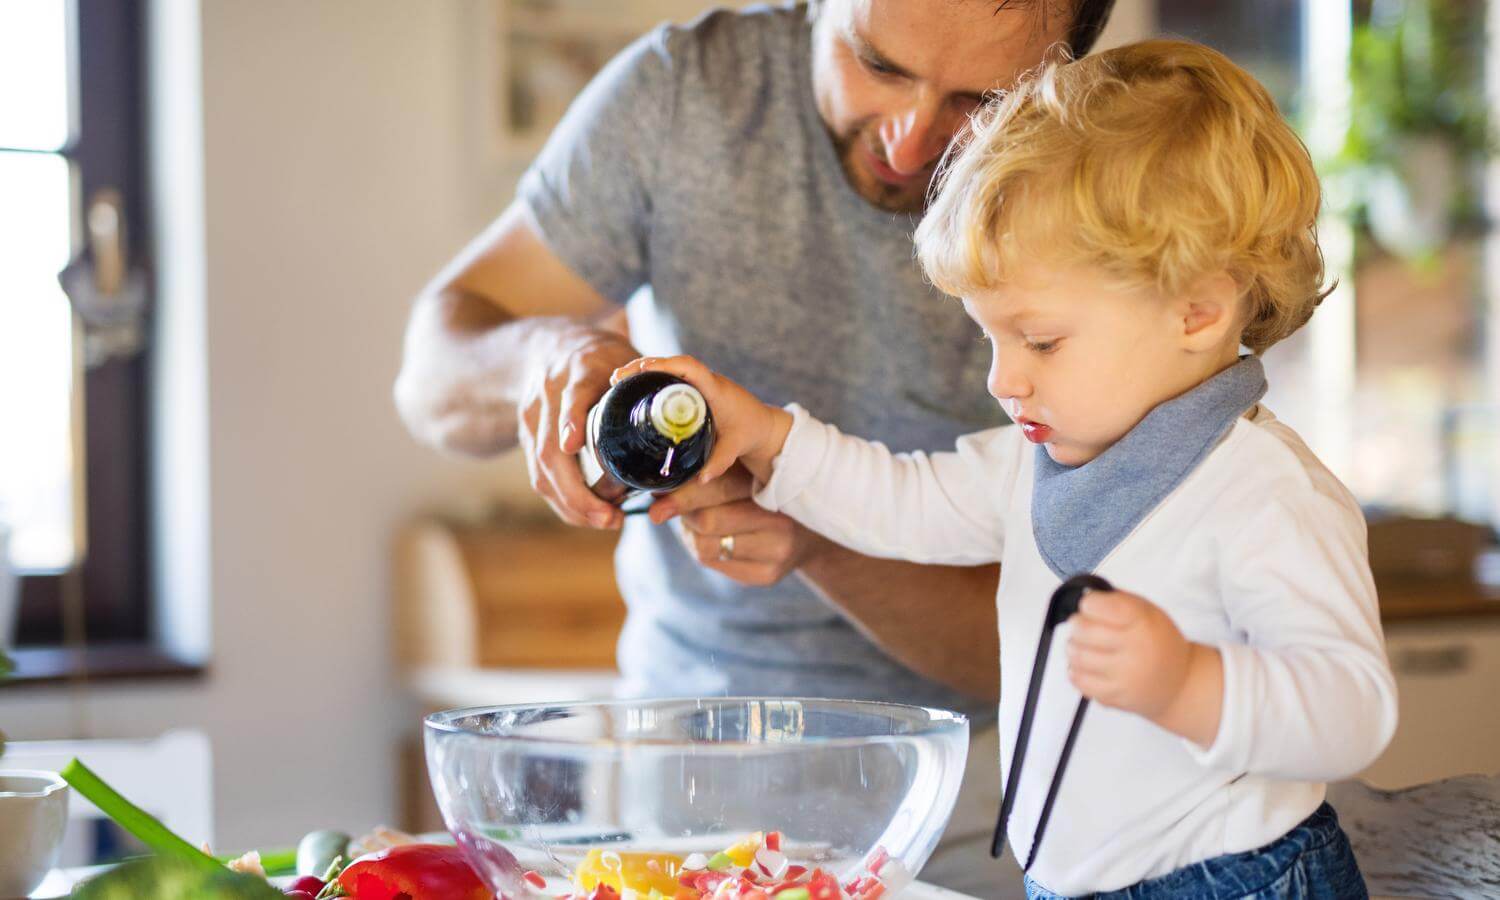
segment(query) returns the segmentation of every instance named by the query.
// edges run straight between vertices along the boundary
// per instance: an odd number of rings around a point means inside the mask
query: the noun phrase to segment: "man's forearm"
[[[798,572],[888,654],[920,674],[943,683],[977,699],[996,701],[999,695],[999,652],[995,600],[999,566],[965,567],[926,565],[866,557],[828,541],[819,553],[805,564]]]
[[[406,334],[402,367],[395,386],[396,404],[411,433],[423,442],[448,451],[481,457],[491,456],[516,445],[516,413],[532,356],[558,346],[566,334],[587,326],[575,320],[559,317],[510,318],[485,300],[453,291],[428,293],[416,301]]]

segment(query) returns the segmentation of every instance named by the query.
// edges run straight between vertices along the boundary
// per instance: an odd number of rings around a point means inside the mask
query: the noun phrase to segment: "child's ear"
[[[1220,272],[1199,279],[1179,299],[1178,307],[1182,320],[1182,336],[1185,349],[1194,352],[1213,351],[1231,340],[1238,343],[1240,290],[1234,279],[1227,272]]]

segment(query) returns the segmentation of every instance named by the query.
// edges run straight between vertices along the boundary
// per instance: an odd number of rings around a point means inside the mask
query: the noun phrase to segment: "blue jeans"
[[[1326,803],[1283,837],[1259,849],[1209,859],[1123,889],[1088,895],[1091,900],[1167,900],[1171,898],[1198,898],[1212,900],[1368,900],[1368,892],[1351,847],[1332,807]],[[1029,900],[1065,900],[1058,895],[1052,894],[1027,877],[1025,885]]]

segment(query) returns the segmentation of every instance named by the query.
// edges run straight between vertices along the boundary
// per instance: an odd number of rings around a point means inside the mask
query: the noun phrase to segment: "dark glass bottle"
[[[701,470],[713,445],[712,414],[700,392],[682,379],[662,372],[643,372],[617,382],[588,413],[585,444],[578,456],[586,483],[602,498],[618,503],[635,492],[664,493],[683,485]]]

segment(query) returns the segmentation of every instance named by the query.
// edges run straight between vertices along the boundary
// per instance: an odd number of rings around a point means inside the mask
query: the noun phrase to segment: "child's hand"
[[[1089,591],[1082,599],[1079,611],[1071,620],[1073,627],[1068,646],[1069,679],[1087,697],[1105,705],[1133,712],[1208,747],[1217,731],[1221,709],[1222,669],[1217,650],[1188,641],[1164,612],[1141,596],[1119,591]]]
[[[637,359],[613,371],[611,383],[642,371],[658,371],[681,377],[699,390],[710,408],[715,430],[714,448],[699,475],[699,482],[707,483],[727,471],[740,459],[758,481],[769,479],[771,461],[780,453],[792,423],[792,416],[784,410],[765,404],[735,382],[715,373],[689,355],[663,358],[646,357]]]

